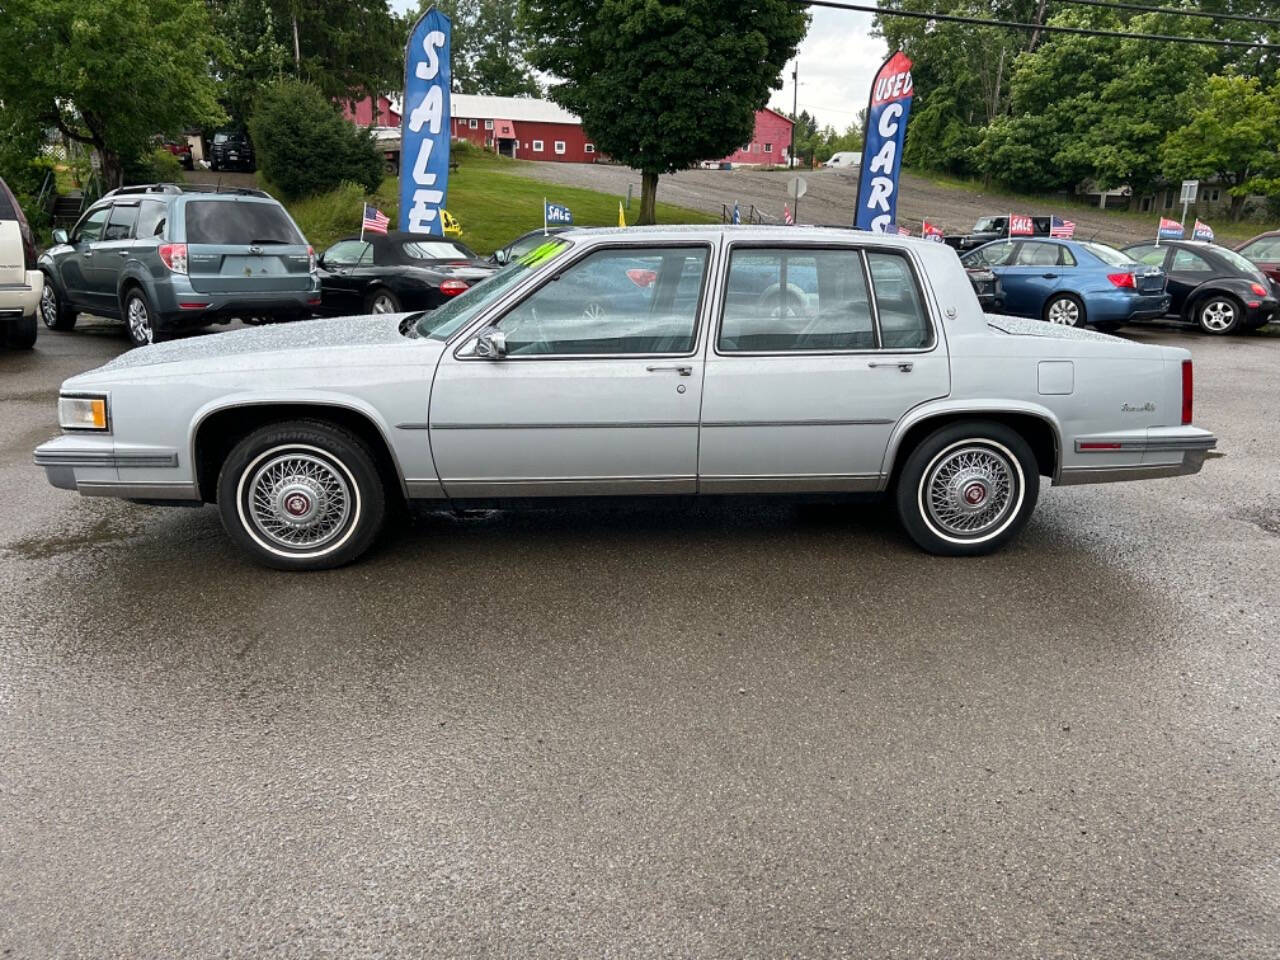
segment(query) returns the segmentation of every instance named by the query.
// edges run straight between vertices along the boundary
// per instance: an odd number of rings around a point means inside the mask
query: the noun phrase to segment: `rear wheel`
[[[390,313],[398,313],[401,309],[400,301],[393,293],[385,288],[377,288],[366,299],[365,307],[367,312],[371,314]]]
[[[1026,524],[1038,499],[1039,473],[1034,454],[1021,434],[1002,424],[986,421],[970,421],[945,426],[930,434],[908,455],[898,479],[895,496],[899,516],[910,537],[927,552],[948,556],[980,555],[998,550]]]
[[[1243,305],[1233,297],[1223,294],[1210,294],[1197,304],[1195,311],[1196,322],[1202,331],[1211,335],[1224,335],[1232,333],[1240,327],[1244,312]]]
[[[155,342],[161,338],[158,334],[155,315],[141,289],[134,287],[127,291],[124,300],[124,313],[129,339],[134,346],[144,346]]]
[[[75,311],[70,308],[54,286],[50,277],[47,274],[44,278],[44,284],[39,308],[42,321],[48,329],[58,331],[69,331],[73,329],[76,323],[77,316]]]
[[[246,437],[230,453],[221,470],[218,483],[218,505],[224,525],[233,540],[259,562],[278,569],[299,571],[327,569],[348,563],[366,551],[380,532],[386,511],[385,491],[371,453],[361,439],[335,426],[317,421],[295,421],[265,426]]]
[[[1050,298],[1045,307],[1043,316],[1047,322],[1059,325],[1082,327],[1086,322],[1086,312],[1083,304],[1076,296],[1069,294],[1056,294]]]
[[[5,342],[8,347],[16,349],[32,349],[36,343],[38,328],[36,313],[32,313],[9,322],[6,332]]]

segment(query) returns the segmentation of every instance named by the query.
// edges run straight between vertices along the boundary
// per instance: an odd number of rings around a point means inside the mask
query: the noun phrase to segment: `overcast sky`
[[[872,14],[814,8],[809,31],[799,50],[799,108],[817,117],[819,125],[829,125],[841,131],[855,121],[859,111],[867,107],[872,77],[888,54],[885,40],[872,35]],[[789,64],[781,91],[775,91],[769,103],[773,108],[787,112],[792,109],[794,88]]]
[[[870,14],[829,9],[813,8],[809,31],[799,50],[799,108],[816,116],[820,125],[829,125],[841,131],[854,121],[869,99],[871,78],[888,54],[884,39],[872,36],[872,18]],[[787,65],[783,87],[771,97],[770,106],[789,113],[793,102],[792,65]],[[403,11],[416,7],[416,0],[391,0],[392,9]]]

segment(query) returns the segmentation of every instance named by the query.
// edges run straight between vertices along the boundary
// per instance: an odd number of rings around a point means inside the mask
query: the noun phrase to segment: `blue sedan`
[[[1162,268],[1146,266],[1113,247],[1093,242],[1041,238],[993,241],[962,256],[965,267],[987,267],[999,277],[1003,288],[1005,313],[1074,326],[1091,324],[1099,330],[1112,331],[1131,321],[1161,317],[1169,310],[1170,297],[1165,291],[1166,277]]]

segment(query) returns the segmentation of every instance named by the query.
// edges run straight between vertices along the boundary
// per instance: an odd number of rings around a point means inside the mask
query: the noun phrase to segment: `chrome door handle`
[[[867,365],[871,368],[890,368],[895,367],[902,372],[912,372],[915,363],[909,361],[899,361],[885,362],[869,361]]]
[[[693,369],[692,365],[649,365],[645,367],[647,372],[666,372],[671,371],[676,372],[679,376],[688,377],[692,375]]]

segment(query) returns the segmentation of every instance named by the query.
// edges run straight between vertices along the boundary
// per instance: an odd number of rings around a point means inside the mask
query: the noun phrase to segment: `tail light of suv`
[[[158,254],[164,264],[171,272],[184,275],[188,274],[188,251],[186,243],[168,243],[159,245]]]
[[[1191,360],[1182,360],[1181,369],[1182,397],[1182,405],[1181,424],[1186,425],[1191,425],[1193,417],[1193,365]]]

